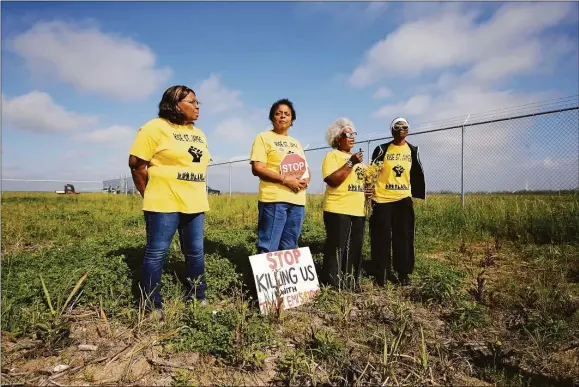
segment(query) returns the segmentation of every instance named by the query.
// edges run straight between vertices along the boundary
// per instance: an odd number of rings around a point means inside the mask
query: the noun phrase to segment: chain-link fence
[[[251,167],[248,160],[237,160],[235,161],[210,164],[207,173],[207,183],[209,193],[229,194],[232,192],[257,192],[256,178],[251,174]]]
[[[69,179],[71,180],[58,179],[54,180],[42,179],[29,179],[7,178],[2,178],[2,192],[53,192],[64,193],[65,190],[70,191],[70,187],[66,188],[64,187],[71,185],[75,192],[101,192],[103,187],[103,181],[98,180],[90,181]]]
[[[2,178],[2,192],[44,192],[67,193],[98,193],[123,194],[133,194],[137,193],[131,175],[126,174],[114,179],[104,180],[91,180],[57,179],[53,180],[45,179],[30,179]]]
[[[457,117],[453,119],[411,126],[407,142],[419,146],[421,159],[425,172],[428,193],[451,193],[463,195],[470,193],[493,192],[579,191],[579,102],[576,96],[548,103],[530,104],[520,107]],[[258,189],[259,179],[252,175],[248,159],[233,158],[229,161],[210,164],[207,175],[208,190],[210,194],[255,193]],[[2,191],[52,191],[63,190],[63,184],[74,183],[77,191],[116,193],[137,193],[129,173],[114,179],[102,181],[28,180],[14,179],[2,179]],[[312,175],[308,193],[324,193],[325,187],[321,172],[322,160],[332,148],[325,146],[306,149],[307,159]],[[384,137],[369,136],[358,141],[353,151],[364,150],[364,161],[368,162],[375,147],[392,139],[386,129]]]
[[[121,175],[120,177],[115,179],[105,180],[102,183],[102,193],[123,194],[136,194],[137,192],[136,188],[132,179],[131,175]]]
[[[406,141],[419,146],[421,161],[425,171],[428,193],[453,193],[463,195],[469,193],[518,192],[579,190],[579,106],[573,106],[547,110],[531,106],[517,109],[518,115],[506,115],[514,112],[493,112],[472,116],[468,115],[444,122],[413,126]],[[243,192],[257,192],[258,178],[252,175],[248,158],[211,165],[208,173],[211,186],[220,189],[222,193]],[[321,177],[321,167],[324,156],[330,151],[331,147],[317,147],[306,150],[307,160],[312,172],[308,193],[322,193],[326,187]],[[392,139],[388,136],[359,141],[353,151],[364,150],[364,161],[368,162],[375,147]],[[450,125],[441,127],[445,123]]]

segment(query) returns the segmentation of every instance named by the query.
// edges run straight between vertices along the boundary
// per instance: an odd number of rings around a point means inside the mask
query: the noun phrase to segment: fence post
[[[230,160],[229,165],[229,198],[231,199],[232,194],[231,179],[232,172],[231,165],[232,167],[232,163]]]
[[[470,116],[470,114],[468,114],[468,115],[463,123],[461,131],[461,200],[462,208],[464,209],[465,204],[464,187],[464,139],[465,125]]]
[[[370,164],[372,160],[371,161],[370,148],[370,140],[368,140],[367,143],[367,150],[368,164]]]

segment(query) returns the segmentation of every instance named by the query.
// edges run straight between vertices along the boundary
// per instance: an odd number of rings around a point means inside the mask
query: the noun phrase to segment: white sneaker
[[[156,309],[152,311],[151,310],[149,317],[150,320],[159,321],[163,321],[164,319],[164,313],[163,309]]]

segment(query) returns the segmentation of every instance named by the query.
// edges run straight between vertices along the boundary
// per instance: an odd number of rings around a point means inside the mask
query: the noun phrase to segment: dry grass
[[[575,196],[469,196],[467,209],[461,210],[456,196],[438,196],[417,204],[417,266],[412,287],[378,287],[364,275],[358,294],[324,288],[315,303],[281,313],[279,317],[261,317],[247,290],[248,256],[255,252],[256,203],[254,196],[210,197],[212,211],[207,214],[206,244],[210,307],[186,306],[181,299],[182,287],[178,277],[184,266],[176,243],[171,248],[163,280],[167,319],[162,322],[148,319],[135,301],[133,284],[144,246],[144,225],[137,196],[86,194],[71,197],[46,194],[3,194],[2,225],[2,382],[53,385],[79,384],[214,385],[315,385],[319,384],[460,385],[549,385],[579,383],[579,261],[579,199]],[[310,196],[301,245],[310,247],[319,266],[324,237],[320,196]],[[78,344],[97,345],[96,352],[79,351]],[[76,292],[71,292],[84,272],[89,273]],[[71,365],[60,374],[53,371],[56,365]],[[366,241],[364,255],[370,255]]]

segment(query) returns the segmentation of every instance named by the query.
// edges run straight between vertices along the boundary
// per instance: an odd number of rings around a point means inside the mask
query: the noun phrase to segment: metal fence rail
[[[421,159],[425,170],[428,193],[459,193],[463,204],[467,193],[482,192],[579,191],[579,104],[578,95],[545,103],[529,104],[525,106],[457,117],[442,121],[411,125],[408,142],[420,147]],[[248,157],[229,161],[209,164],[207,178],[208,187],[230,195],[234,192],[257,192],[258,178],[252,175]],[[2,179],[2,191],[11,191],[10,186],[33,187],[44,184],[51,188],[42,190],[62,189],[64,183],[78,183],[81,191],[120,193],[137,193],[130,174],[124,174],[115,179],[101,181]],[[321,178],[321,165],[325,154],[332,149],[326,145],[306,149],[307,160],[313,174],[308,193],[322,193],[326,187]],[[365,161],[368,161],[375,147],[391,139],[391,136],[380,136],[376,132],[374,136],[357,140],[355,149],[362,148],[365,152]],[[39,190],[22,188],[17,190]]]
[[[579,105],[550,110],[534,112],[513,116],[473,121],[467,115],[460,124],[408,133],[408,141],[419,146],[426,172],[428,192],[460,193],[463,203],[466,192],[495,192],[579,190]],[[253,192],[257,190],[257,179],[250,174],[249,158],[211,164],[209,175],[214,177],[222,191],[235,192],[248,192],[240,183],[255,182]],[[327,146],[306,149],[307,159],[313,174],[310,192],[323,192],[324,184],[315,185],[315,178],[321,181],[321,163],[324,156],[331,148]],[[356,147],[365,148],[367,162],[375,146],[392,139],[391,135],[356,141]],[[237,183],[238,189],[232,188],[232,180]],[[223,178],[227,176],[227,189]]]

